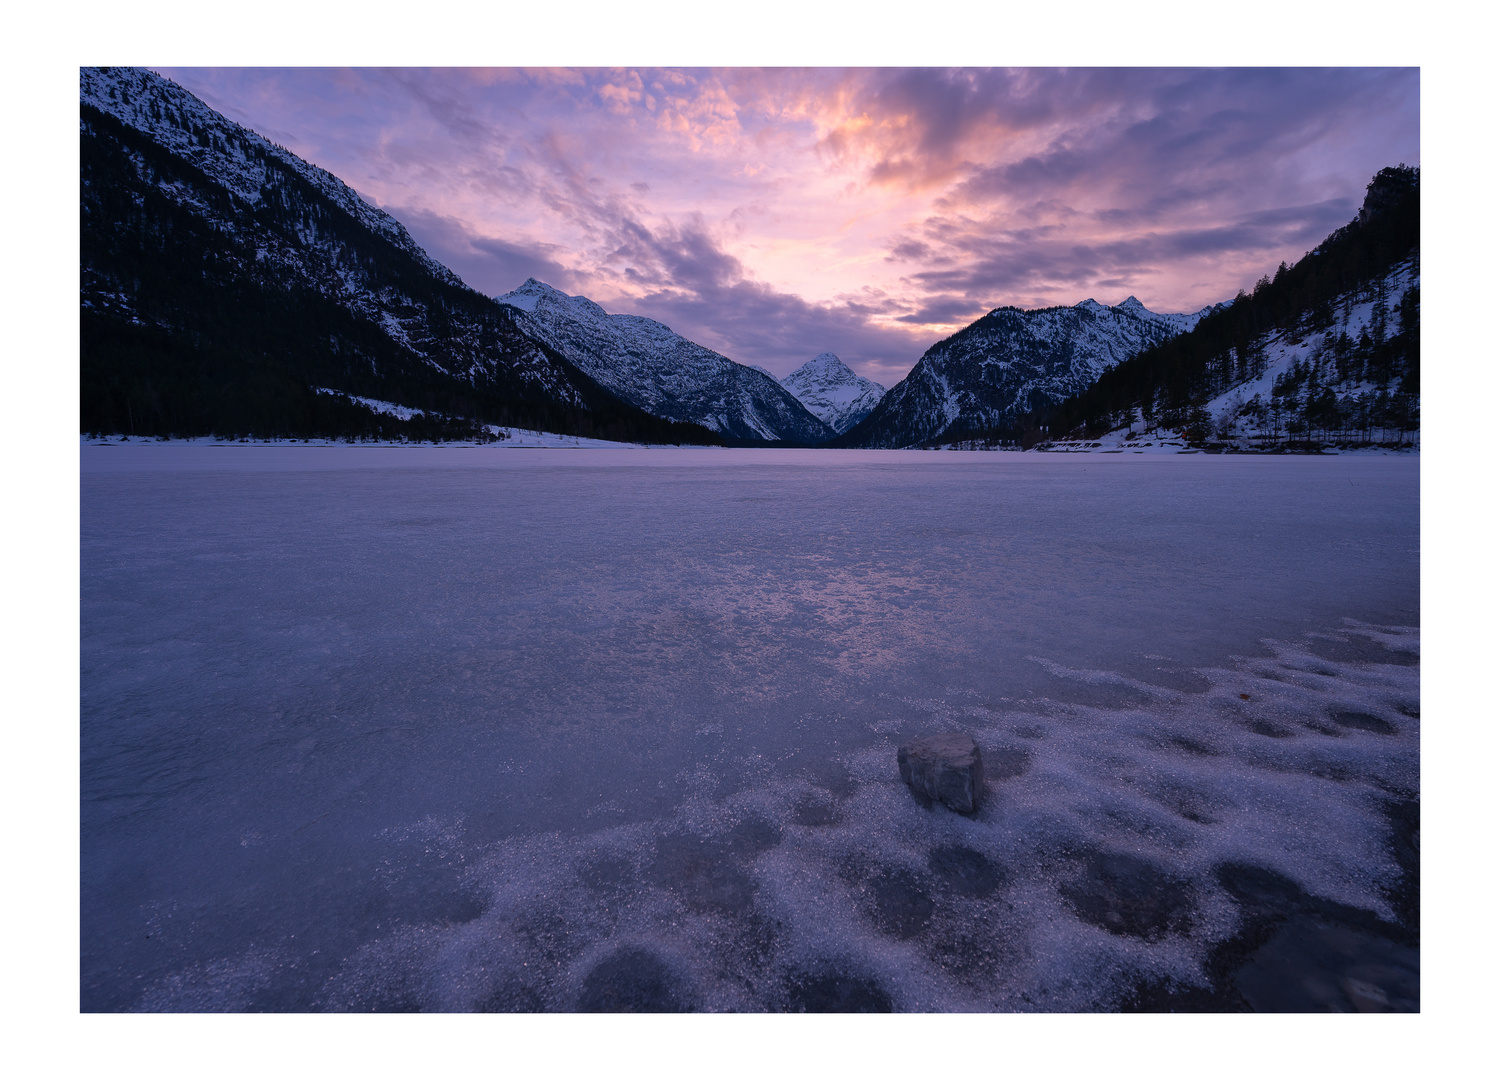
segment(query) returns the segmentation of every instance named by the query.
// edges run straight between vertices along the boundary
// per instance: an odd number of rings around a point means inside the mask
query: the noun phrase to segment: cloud
[[[897,243],[886,257],[886,261],[918,261],[925,260],[931,257],[933,253],[931,246],[922,241],[914,239],[908,239]]]
[[[970,296],[953,294],[930,296],[917,311],[898,316],[898,321],[920,325],[947,325],[972,322],[987,312],[988,308],[978,305]]]
[[[168,69],[166,73],[232,116],[322,166],[397,216],[432,254],[486,294],[509,291],[530,275],[618,310],[648,315],[723,353],[783,373],[827,349],[887,385],[931,344],[993,307],[1116,302],[1132,292],[1154,310],[1194,310],[1227,297],[1301,254],[1354,214],[1370,176],[1395,161],[1419,162],[1418,69],[645,69],[469,70]]]
[[[682,225],[668,224],[654,230],[635,220],[621,220],[615,229],[630,240],[618,250],[630,260],[623,273],[629,283],[645,291],[605,301],[606,310],[643,315],[665,323],[677,332],[743,363],[760,364],[782,377],[821,351],[835,351],[854,369],[880,381],[909,369],[925,346],[924,338],[901,327],[881,326],[877,317],[891,313],[897,303],[871,289],[817,304],[753,279],[740,260],[726,252],[698,217]]]
[[[453,270],[471,287],[489,296],[499,295],[513,290],[531,276],[567,291],[578,287],[575,273],[557,258],[566,254],[553,245],[528,245],[476,234],[463,222],[418,209],[392,207],[387,210],[405,225],[412,236],[434,259]]]
[[[426,73],[397,68],[372,71],[370,75],[400,89],[413,100],[421,105],[427,115],[451,135],[469,145],[497,140],[504,142],[503,133],[487,122],[475,106],[472,98],[465,94],[466,84],[430,78]]]

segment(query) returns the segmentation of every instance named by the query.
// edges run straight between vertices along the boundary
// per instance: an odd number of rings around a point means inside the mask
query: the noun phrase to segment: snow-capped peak
[[[815,373],[820,377],[845,382],[857,377],[840,359],[837,355],[831,352],[823,352],[805,363],[798,371],[811,375]]]
[[[832,352],[824,352],[810,360],[780,382],[812,412],[840,434],[850,429],[866,416],[884,396],[885,388],[856,374]]]
[[[496,297],[497,301],[528,312],[534,311],[538,301],[556,290],[534,278],[529,277],[519,288],[501,297]]]

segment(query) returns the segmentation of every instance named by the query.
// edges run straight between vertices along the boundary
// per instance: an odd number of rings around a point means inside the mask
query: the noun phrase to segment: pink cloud
[[[611,310],[644,313],[733,357],[783,374],[825,349],[888,385],[932,343],[995,306],[1119,301],[1132,292],[1155,310],[1190,310],[1229,297],[1283,260],[1296,258],[1353,213],[1373,172],[1396,161],[1418,162],[1418,79],[1416,69],[950,71],[929,69],[531,70],[375,70],[168,69],[164,72],[230,116],[324,167],[403,220],[419,241],[485,293],[508,291],[529,275],[593,297]]]

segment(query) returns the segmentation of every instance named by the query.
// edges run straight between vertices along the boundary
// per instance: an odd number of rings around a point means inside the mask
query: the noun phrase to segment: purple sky
[[[1282,261],[1293,261],[1356,212],[1369,178],[1384,165],[1420,164],[1417,69],[1021,69],[435,70],[161,69],[213,107],[337,175],[401,221],[429,252],[487,295],[506,292],[531,276],[619,311],[650,316],[731,357],[785,375],[818,352],[834,351],[858,371],[890,387],[936,342],[996,306],[1118,302],[1132,294],[1156,311],[1188,311],[1232,296]]]

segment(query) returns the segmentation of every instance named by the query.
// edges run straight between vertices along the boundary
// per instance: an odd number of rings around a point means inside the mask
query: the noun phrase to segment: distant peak
[[[822,352],[802,365],[797,370],[787,377],[788,380],[813,376],[843,378],[853,377],[853,373],[833,352]]]
[[[826,351],[819,354],[802,366],[804,370],[821,370],[844,371],[849,370],[836,354]]]
[[[556,290],[531,276],[524,283],[511,292],[493,297],[496,302],[528,312],[534,312],[538,301],[551,295],[556,294]]]
[[[534,313],[539,302],[545,301],[549,306],[570,303],[579,300],[590,303],[586,298],[573,298],[544,282],[529,276],[521,285],[511,292],[493,297],[497,302]]]

